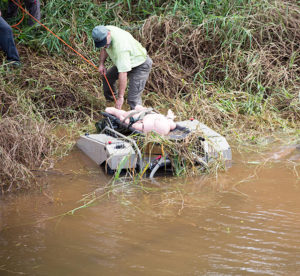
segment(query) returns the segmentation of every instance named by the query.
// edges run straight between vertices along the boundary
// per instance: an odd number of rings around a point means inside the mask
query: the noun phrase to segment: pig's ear
[[[173,111],[169,109],[167,114],[167,118],[173,120],[176,118],[176,117],[173,112]]]

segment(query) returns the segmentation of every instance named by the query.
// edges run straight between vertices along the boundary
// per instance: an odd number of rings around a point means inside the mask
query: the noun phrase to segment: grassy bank
[[[152,71],[143,96],[144,104],[155,108],[163,112],[169,108],[175,112],[178,120],[194,117],[228,137],[232,142],[259,143],[261,137],[277,130],[289,132],[293,136],[299,136],[300,106],[299,102],[300,80],[300,7],[292,1],[267,0],[263,1],[250,0],[220,1],[213,0],[197,1],[102,1],[58,1],[42,1],[42,22],[78,51],[97,65],[99,52],[95,50],[90,34],[93,27],[99,24],[117,25],[131,32],[147,49],[154,62]],[[93,123],[100,118],[100,111],[104,109],[106,104],[102,94],[99,73],[93,68],[41,27],[29,28],[25,21],[20,25],[22,32],[16,31],[16,41],[23,65],[21,69],[12,70],[0,64],[0,130],[5,129],[0,136],[0,163],[8,165],[0,167],[0,176],[2,192],[31,187],[34,183],[32,171],[37,168],[48,167],[52,164],[51,157],[62,154],[58,149],[70,147],[78,134],[92,129]],[[64,134],[67,139],[62,139],[61,128],[68,129]],[[1,1],[0,9],[4,11],[6,3]],[[0,59],[5,63],[4,55],[0,51]],[[8,23],[19,21],[15,19]]]

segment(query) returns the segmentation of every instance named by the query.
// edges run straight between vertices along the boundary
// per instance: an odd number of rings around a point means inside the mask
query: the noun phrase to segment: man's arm
[[[108,55],[105,49],[103,48],[102,47],[100,54],[100,64],[98,70],[102,75],[106,74],[106,69],[104,65],[105,61],[108,56]]]
[[[125,91],[127,84],[127,72],[120,72],[119,75],[119,85],[118,98],[115,105],[117,109],[121,109],[122,106],[124,102],[124,97]]]

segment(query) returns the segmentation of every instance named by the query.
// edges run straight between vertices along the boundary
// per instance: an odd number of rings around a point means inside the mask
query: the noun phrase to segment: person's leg
[[[8,62],[9,61],[20,61],[19,55],[17,50],[15,44],[11,27],[10,27],[4,19],[0,16],[0,48],[6,53]]]
[[[40,21],[41,17],[40,10],[40,1],[38,0],[25,0],[25,4],[26,8],[31,15],[35,18]],[[30,18],[28,20],[28,24],[31,26],[35,24],[37,22]]]
[[[132,109],[134,109],[136,105],[140,105],[142,104],[142,100],[141,95],[143,91],[151,70],[152,65],[152,61],[150,57],[147,57],[147,60],[142,64],[132,69],[129,73],[129,81],[128,94],[127,101],[131,108]]]
[[[116,66],[112,66],[107,72],[106,76],[110,85],[113,90],[115,97],[117,98],[116,86],[116,82],[118,79],[118,70]],[[114,101],[114,99],[111,92],[106,80],[103,75],[102,79],[104,95],[107,101]]]
[[[6,17],[7,18],[15,17],[17,15],[18,7],[18,6],[14,4],[11,0],[9,0],[8,3],[8,7]],[[18,0],[15,1],[18,2]]]

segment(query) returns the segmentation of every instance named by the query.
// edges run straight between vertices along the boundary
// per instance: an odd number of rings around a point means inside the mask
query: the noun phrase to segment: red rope
[[[23,10],[22,12],[22,18],[21,19],[18,23],[11,26],[12,28],[16,28],[17,29],[21,32],[22,32],[20,28],[16,27],[20,24],[22,24],[20,23],[24,20],[25,14]],[[20,0],[19,1],[19,5],[21,6]]]
[[[10,0],[14,3],[25,13],[28,15],[47,30],[48,31],[62,42],[68,47],[72,50],[83,59],[92,66],[98,71],[98,67],[92,62],[86,58],[81,54],[73,48],[62,39],[53,32],[47,27],[38,20],[23,8],[23,7],[13,0]],[[105,80],[106,80],[111,92],[115,102],[116,102],[116,99],[113,91],[107,78],[105,74],[104,73]]]

